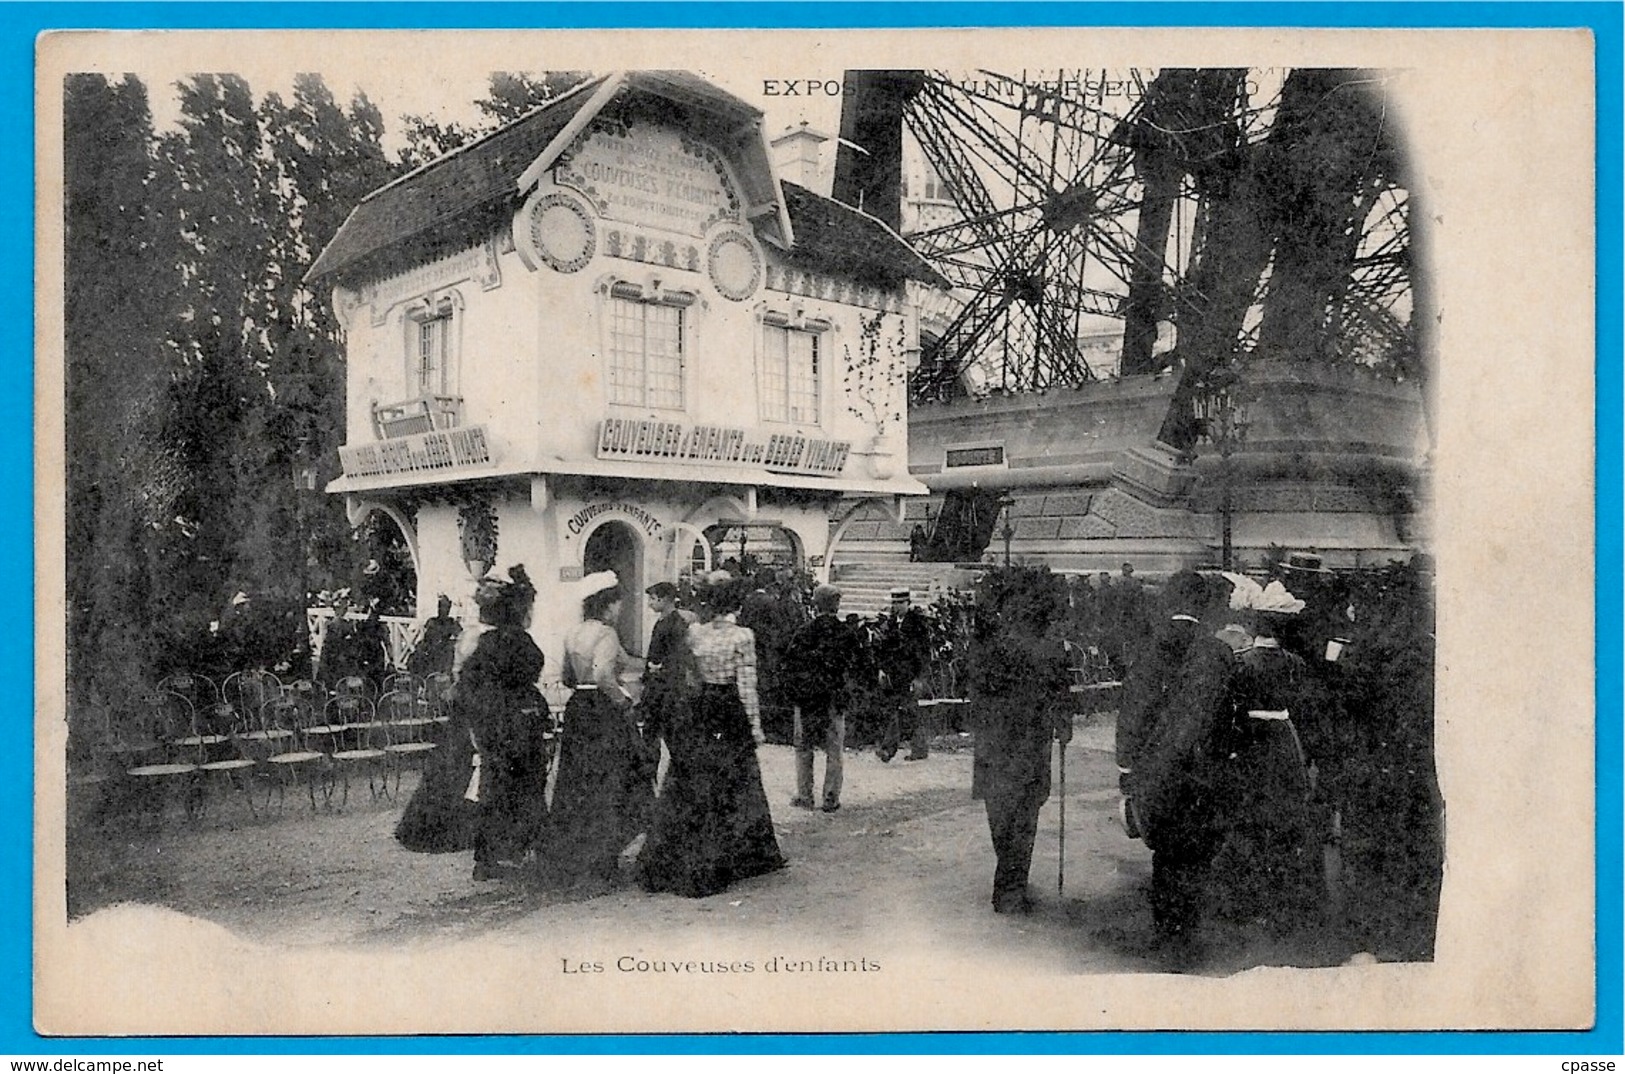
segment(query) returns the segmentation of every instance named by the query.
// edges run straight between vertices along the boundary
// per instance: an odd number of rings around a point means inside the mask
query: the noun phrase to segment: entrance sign
[[[566,520],[566,530],[569,537],[577,536],[584,532],[593,520],[607,513],[624,514],[650,538],[659,538],[665,528],[658,518],[640,506],[622,501],[589,503]]]
[[[843,470],[851,451],[851,442],[808,437],[798,434],[763,434],[741,428],[652,420],[609,418],[601,421],[597,457],[601,459],[629,459],[686,464],[722,464],[760,467],[773,472],[836,476]]]

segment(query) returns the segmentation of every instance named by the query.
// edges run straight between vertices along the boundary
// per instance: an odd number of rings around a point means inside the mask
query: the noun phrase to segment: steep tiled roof
[[[782,182],[782,188],[795,239],[793,248],[784,255],[788,262],[850,276],[866,281],[885,284],[911,279],[946,287],[948,283],[916,252],[892,230],[876,218],[790,182]]]
[[[351,267],[373,254],[428,235],[465,216],[475,214],[497,202],[517,201],[519,177],[592,97],[591,88],[602,80],[595,79],[554,103],[373,192],[356,207],[306,275],[309,280]]]
[[[518,207],[520,178],[596,94],[604,79],[593,79],[553,103],[368,195],[353,211],[306,276],[308,280],[347,270],[381,270],[384,257],[393,261],[437,247],[442,242],[481,236],[504,214]],[[947,286],[931,266],[879,220],[796,185],[780,184],[795,242],[784,258],[793,264],[889,287],[907,278]],[[663,90],[698,94],[697,88],[666,73],[646,75],[644,81],[659,81]],[[771,226],[772,217],[763,217],[758,226]],[[768,175],[765,159],[760,172]]]

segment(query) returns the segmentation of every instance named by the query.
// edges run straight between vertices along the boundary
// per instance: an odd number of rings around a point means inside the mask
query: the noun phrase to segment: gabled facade
[[[445,592],[471,618],[473,579],[487,567],[525,563],[539,589],[534,635],[555,662],[561,635],[581,615],[574,580],[605,567],[618,570],[628,597],[622,639],[638,652],[647,633],[641,589],[721,554],[705,536],[720,525],[772,529],[803,566],[826,570],[842,516],[877,501],[896,513],[904,496],[925,491],[907,472],[906,373],[917,356],[918,318],[908,281],[939,286],[936,274],[882,223],[775,177],[757,110],[684,73],[639,72],[597,78],[506,128],[378,190],[357,207],[310,273],[330,278],[347,335],[347,430],[342,475],[328,490],[347,497],[353,522],[383,510],[403,529],[417,565],[420,609]]]

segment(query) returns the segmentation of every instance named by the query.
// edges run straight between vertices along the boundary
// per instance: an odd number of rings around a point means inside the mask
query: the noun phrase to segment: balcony
[[[457,428],[461,423],[462,398],[457,396],[428,394],[396,403],[372,405],[372,418],[377,439],[386,440]]]

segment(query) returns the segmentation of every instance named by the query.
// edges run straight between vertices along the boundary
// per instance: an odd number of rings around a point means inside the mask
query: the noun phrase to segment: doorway
[[[588,575],[603,570],[613,570],[618,577],[623,598],[619,621],[615,624],[622,644],[628,653],[643,656],[643,587],[642,544],[635,530],[626,523],[611,521],[600,525],[588,536],[583,552],[583,572]]]

